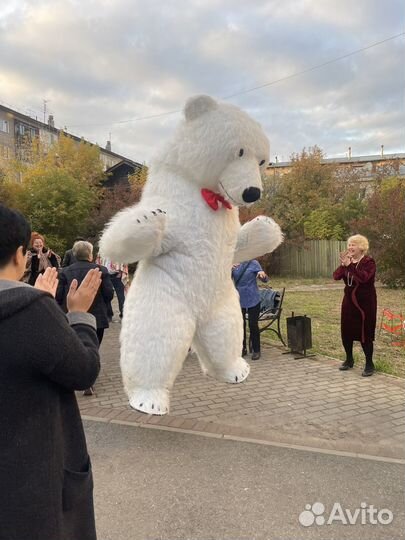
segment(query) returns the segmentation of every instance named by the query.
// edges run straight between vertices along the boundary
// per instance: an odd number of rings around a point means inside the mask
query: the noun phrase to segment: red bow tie
[[[204,199],[209,206],[215,211],[217,211],[219,207],[219,202],[222,203],[222,206],[228,209],[232,209],[232,205],[219,194],[207,189],[201,189],[201,194]]]

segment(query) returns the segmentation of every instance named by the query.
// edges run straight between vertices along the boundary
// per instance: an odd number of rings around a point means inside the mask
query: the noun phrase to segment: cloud
[[[195,93],[207,93],[220,98],[287,77],[400,32],[405,25],[401,0],[391,0],[388,6],[376,0],[342,1],[290,0],[191,0],[187,2],[150,0],[13,0],[0,9],[0,100],[24,112],[29,109],[41,117],[44,98],[58,126],[103,145],[112,133],[113,150],[137,161],[147,161],[180,120],[181,113],[132,122],[125,120],[182,110],[186,98]],[[246,109],[263,125],[271,140],[271,153],[285,158],[307,146],[318,144],[329,156],[344,155],[349,144],[357,154],[377,153],[382,143],[386,152],[403,151],[404,125],[403,89],[405,75],[401,64],[404,53],[405,41],[403,37],[312,71],[230,99],[234,103]]]

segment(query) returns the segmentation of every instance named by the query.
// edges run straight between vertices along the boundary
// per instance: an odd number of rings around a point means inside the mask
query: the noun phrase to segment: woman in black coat
[[[60,257],[50,249],[45,246],[45,240],[43,236],[38,233],[34,232],[31,235],[31,248],[28,250],[27,257],[26,267],[24,275],[24,282],[34,285],[39,274],[43,274],[48,267],[53,267],[58,269],[60,266]]]
[[[57,279],[56,269],[49,268],[37,280],[36,288],[18,281],[23,275],[29,238],[29,225],[21,215],[0,205],[0,434],[0,540],[96,540],[96,534],[94,518],[92,473],[81,419],[74,391],[88,388],[98,376],[100,365],[94,317],[86,312],[90,306],[102,280],[98,270],[91,271],[78,290],[76,281],[72,286],[68,300],[69,313],[66,317],[54,301]]]

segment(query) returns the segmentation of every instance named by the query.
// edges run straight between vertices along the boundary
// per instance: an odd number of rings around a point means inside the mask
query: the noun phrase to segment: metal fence
[[[307,240],[299,246],[284,244],[281,245],[274,254],[274,263],[273,274],[285,275],[301,277],[331,277],[332,273],[340,265],[339,252],[346,250],[346,242],[335,240]]]

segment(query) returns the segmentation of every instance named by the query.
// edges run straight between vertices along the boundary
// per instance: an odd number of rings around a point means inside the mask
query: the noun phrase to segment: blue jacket
[[[240,303],[242,308],[248,308],[256,306],[260,301],[260,296],[257,281],[257,273],[263,270],[257,260],[251,260],[242,263],[232,269],[232,278],[235,283],[240,296]],[[267,279],[261,281],[267,281]]]

